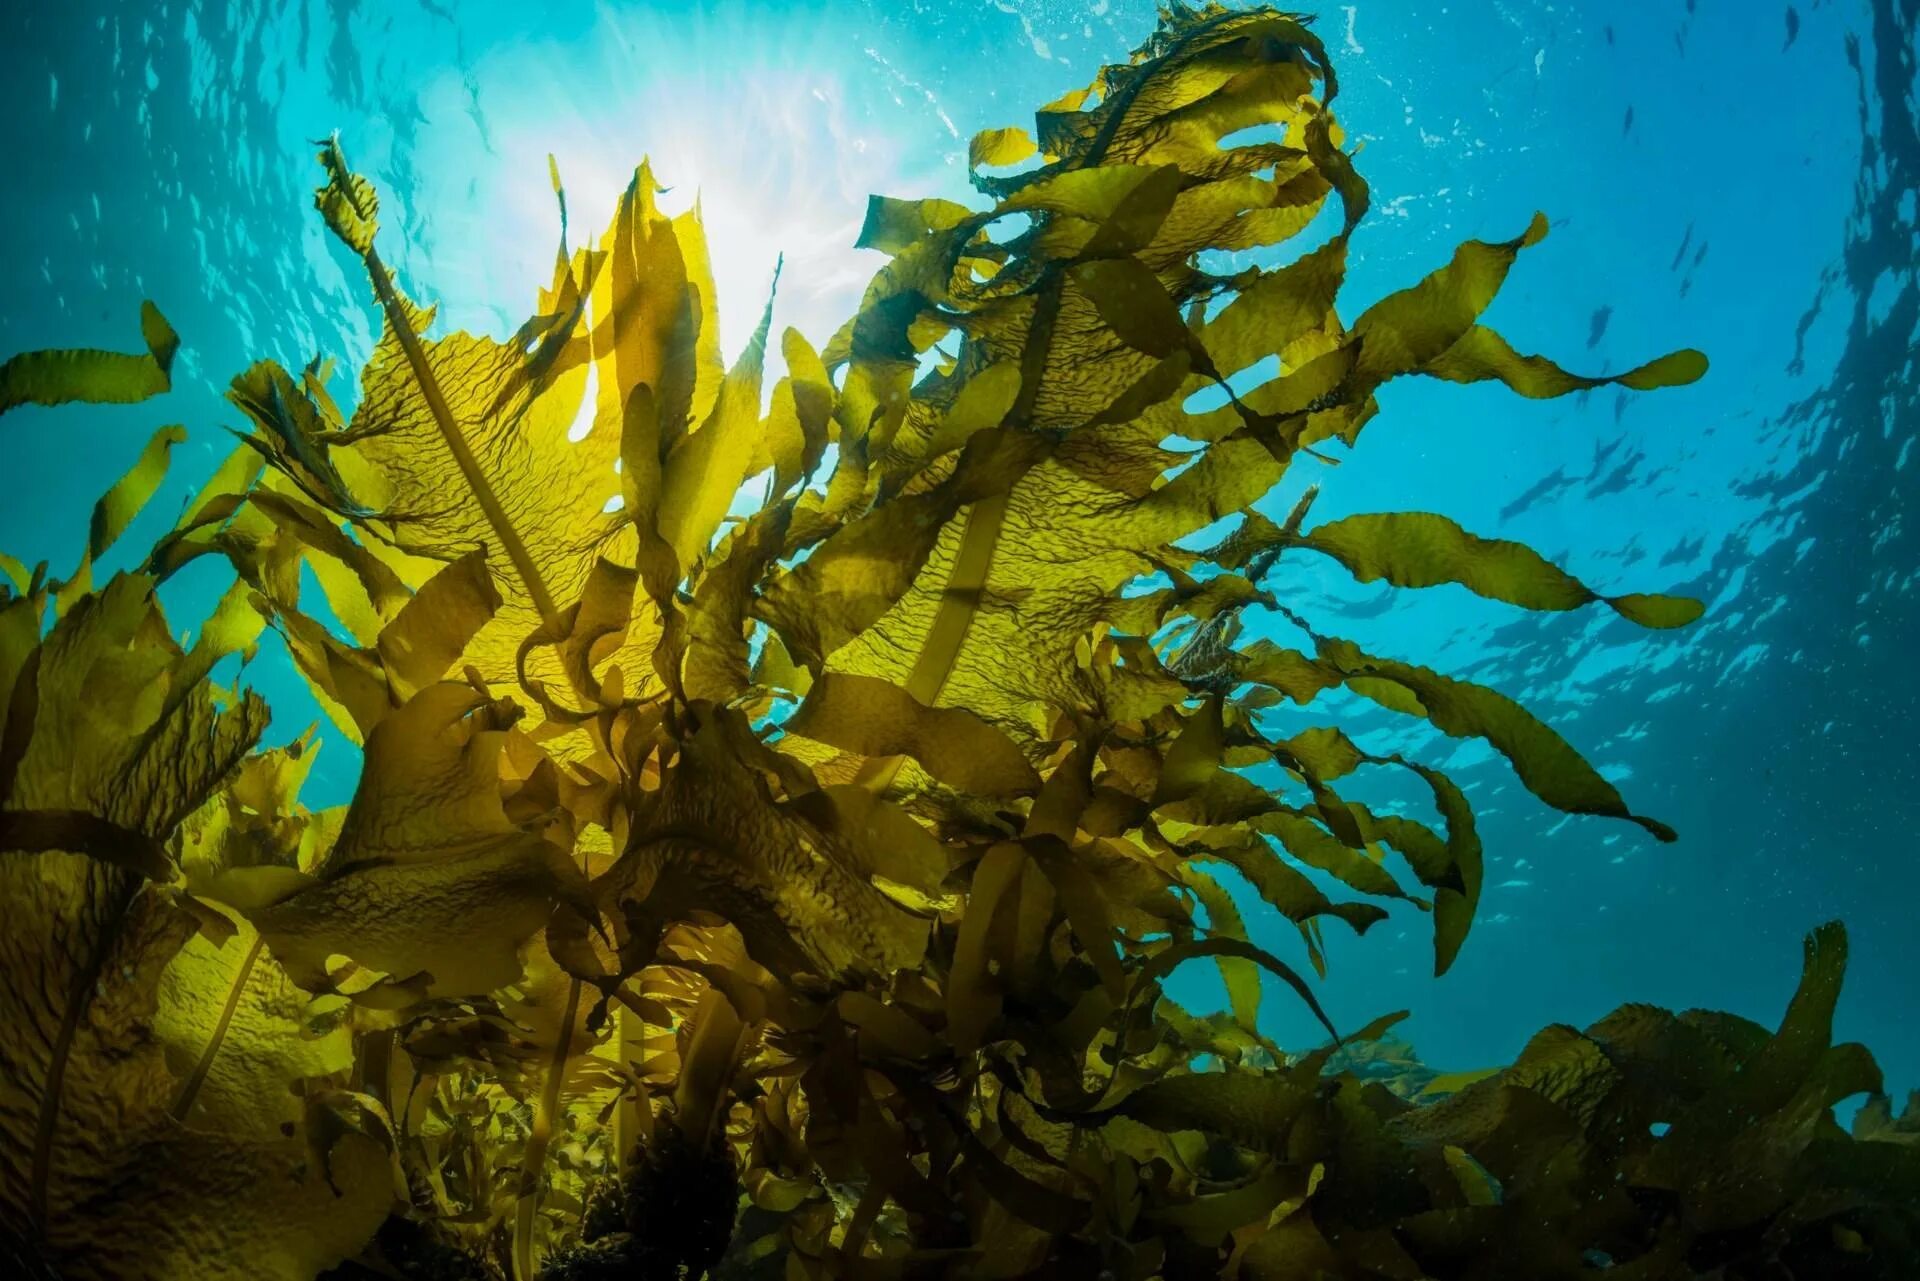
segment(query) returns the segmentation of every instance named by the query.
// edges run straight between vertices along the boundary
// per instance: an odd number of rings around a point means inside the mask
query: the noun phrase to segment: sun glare
[[[707,233],[719,306],[722,352],[730,362],[746,345],[766,301],[777,258],[784,254],[773,333],[793,325],[818,346],[851,314],[882,255],[854,247],[870,193],[955,196],[965,190],[962,145],[937,101],[899,92],[899,75],[857,40],[820,27],[820,20],[719,14],[695,18],[605,11],[577,43],[526,46],[478,67],[490,103],[490,151],[464,172],[422,173],[428,187],[442,183],[467,191],[467,205],[489,211],[470,236],[439,229],[430,253],[448,323],[499,331],[518,322],[535,287],[549,279],[560,223],[547,178],[547,154],[554,156],[567,192],[570,243],[576,247],[601,234],[641,158],[650,159],[663,210],[675,214],[698,203]],[[769,383],[781,370],[777,340],[768,354]]]

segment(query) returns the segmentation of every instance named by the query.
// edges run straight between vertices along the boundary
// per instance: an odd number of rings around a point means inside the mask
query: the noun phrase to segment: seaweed
[[[90,1276],[1009,1277],[1898,1277],[1916,1260],[1920,1172],[1912,1119],[1876,1100],[1846,1134],[1831,1107],[1881,1083],[1863,1047],[1830,1044],[1846,936],[1821,926],[1781,1026],[1629,1005],[1589,1029],[1547,1028],[1508,1068],[1437,1076],[1388,1036],[1398,1013],[1341,1036],[1303,969],[1247,935],[1222,864],[1296,926],[1306,970],[1324,971],[1327,919],[1363,933],[1393,910],[1431,915],[1436,974],[1466,945],[1481,891],[1482,845],[1461,786],[1412,756],[1369,754],[1319,701],[1336,690],[1495,750],[1541,802],[1675,837],[1508,695],[1332,636],[1291,604],[1287,571],[1307,551],[1396,590],[1451,584],[1529,610],[1604,607],[1638,627],[1685,627],[1700,604],[1663,594],[1601,594],[1522,546],[1409,511],[1311,523],[1314,483],[1280,522],[1255,510],[1294,469],[1333,466],[1396,377],[1499,382],[1528,397],[1689,383],[1707,364],[1690,350],[1597,378],[1515,350],[1480,317],[1546,220],[1501,243],[1467,241],[1444,267],[1343,322],[1336,297],[1369,197],[1332,113],[1335,71],[1304,18],[1175,5],[1132,60],[969,149],[984,207],[875,197],[860,242],[887,254],[856,315],[819,348],[787,329],[785,371],[761,407],[772,298],[743,356],[724,366],[698,214],[664,215],[644,163],[596,243],[560,250],[532,317],[511,338],[441,335],[380,259],[378,195],[332,138],[321,145],[320,216],[365,270],[384,323],[349,415],[328,394],[329,366],[253,365],[230,389],[249,432],[137,569],[95,584],[91,568],[159,484],[174,427],[99,504],[81,566],[61,583],[9,561],[0,606],[0,866],[10,926],[0,960],[0,1217],[7,1254],[31,1275]],[[364,767],[350,805],[312,812],[297,800],[312,744],[259,752],[265,704],[213,678],[271,627]],[[165,390],[174,338],[149,309],[149,356],[33,352],[0,366],[0,402],[135,399]],[[231,566],[233,586],[187,647],[160,615],[155,586],[207,556]],[[1440,816],[1437,826],[1348,800],[1336,785],[1363,768],[1393,771]],[[1263,973],[1325,1025],[1325,1045],[1283,1049],[1262,1030]],[[1220,968],[1230,1009],[1196,1015],[1162,990],[1189,961]],[[1221,269],[1221,252],[1301,247],[1279,266]],[[729,516],[750,479],[762,501]]]

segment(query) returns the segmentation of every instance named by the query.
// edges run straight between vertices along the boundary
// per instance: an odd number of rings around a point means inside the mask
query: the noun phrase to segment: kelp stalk
[[[497,536],[548,630],[557,637],[563,625],[551,594],[454,417],[393,281],[372,240],[377,221],[377,205],[371,185],[350,170],[335,136],[326,140],[320,159],[328,174],[328,185],[316,192],[316,203],[338,235],[362,261],[390,329],[401,346],[428,409],[462,475]]]
[[[409,316],[373,241],[378,209],[371,185],[349,169],[336,137],[328,139],[320,158],[328,176],[328,185],[316,193],[316,203],[344,242],[361,258],[390,329],[401,346],[424,401],[462,475],[517,572],[549,635],[557,638],[564,633],[564,621],[545,582],[454,417]],[[522,1160],[520,1197],[515,1219],[513,1257],[516,1281],[534,1281],[533,1240],[540,1176],[559,1113],[565,1066],[580,998],[581,980],[569,979],[556,1043],[537,1104]],[[582,688],[575,690],[592,703],[590,692]]]

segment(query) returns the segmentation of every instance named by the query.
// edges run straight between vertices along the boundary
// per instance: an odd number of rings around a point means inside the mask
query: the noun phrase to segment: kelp
[[[135,571],[96,584],[92,568],[157,486],[175,428],[100,503],[80,569],[60,584],[10,561],[0,623],[0,872],[5,874],[0,1202],[9,1256],[36,1275],[959,1278],[1904,1276],[1916,1257],[1920,1176],[1912,1116],[1877,1100],[1843,1133],[1832,1105],[1881,1084],[1864,1048],[1830,1043],[1845,935],[1822,926],[1781,1025],[1629,1005],[1589,1029],[1547,1028],[1510,1067],[1437,1075],[1389,1035],[1398,1013],[1341,1034],[1314,996],[1329,918],[1361,934],[1393,911],[1431,914],[1437,973],[1468,943],[1484,868],[1467,794],[1413,748],[1382,756],[1348,736],[1333,691],[1493,749],[1547,806],[1627,821],[1670,841],[1556,731],[1505,694],[1323,632],[1291,599],[1302,551],[1400,589],[1450,584],[1529,610],[1605,606],[1631,625],[1684,627],[1702,607],[1665,594],[1598,592],[1525,547],[1407,511],[1311,522],[1315,482],[1279,523],[1257,511],[1295,466],[1318,473],[1359,437],[1391,379],[1498,380],[1526,397],[1692,382],[1706,361],[1687,350],[1599,379],[1517,352],[1480,318],[1545,221],[1504,242],[1469,241],[1431,275],[1343,321],[1339,288],[1370,197],[1331,111],[1338,82],[1310,24],[1276,10],[1172,7],[1133,59],[968,150],[983,206],[874,198],[860,242],[886,255],[855,316],[821,345],[784,331],[785,375],[761,397],[774,300],[731,368],[720,359],[712,277],[698,213],[666,215],[643,163],[598,240],[562,246],[530,320],[505,340],[436,330],[383,264],[377,192],[330,138],[315,206],[367,277],[383,326],[348,413],[327,392],[330,364],[254,364],[231,384],[243,439]],[[271,627],[363,767],[350,804],[314,813],[297,799],[314,740],[261,752],[265,706],[216,680]],[[151,312],[150,357],[35,352],[6,363],[4,402],[132,399],[164,390],[174,339]],[[235,584],[185,647],[159,615],[155,587],[206,556],[231,565]],[[1263,974],[1324,1025],[1324,1045],[1280,1047],[1262,1025]],[[1340,794],[1361,770],[1392,772],[1432,805],[1437,825]],[[1220,970],[1229,1008],[1185,1011],[1163,989],[1190,962]],[[1223,867],[1298,928],[1299,942],[1251,938]]]

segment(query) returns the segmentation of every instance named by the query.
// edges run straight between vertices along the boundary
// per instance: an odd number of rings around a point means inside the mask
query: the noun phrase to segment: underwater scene
[[[1300,12],[1242,0],[619,0],[522,6],[493,0],[21,0],[0,16],[0,933],[0,1268],[26,1279],[585,1281],[1876,1279],[1920,1279],[1920,459],[1919,0],[1361,0]]]

